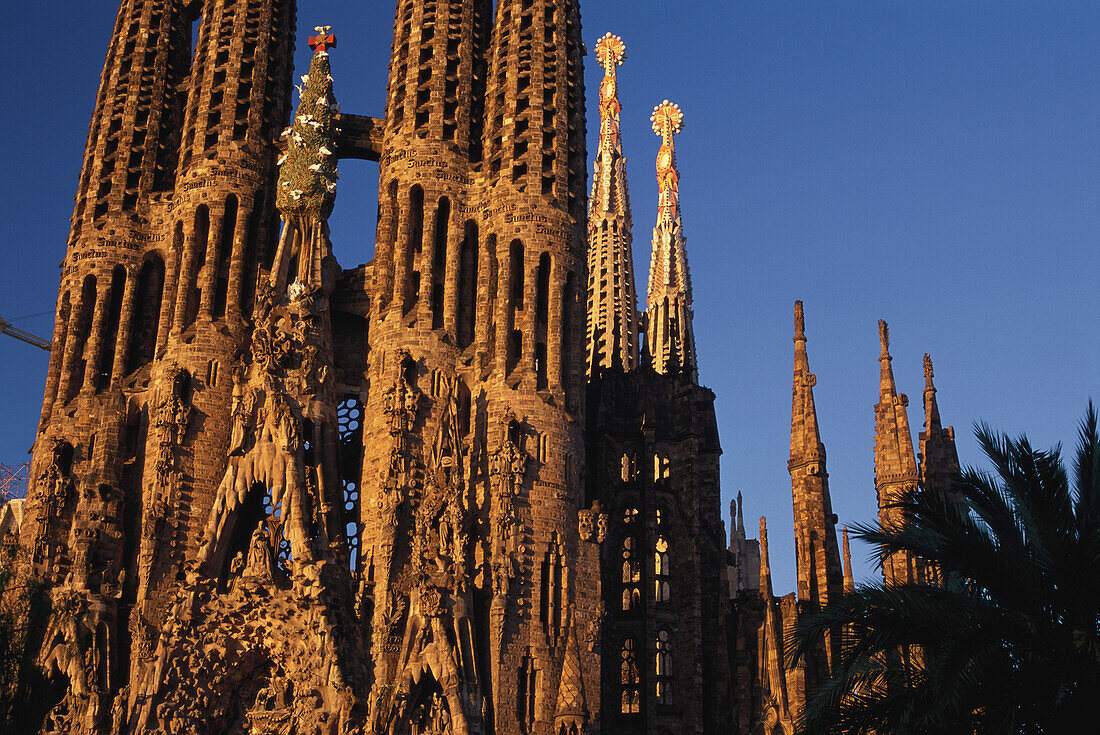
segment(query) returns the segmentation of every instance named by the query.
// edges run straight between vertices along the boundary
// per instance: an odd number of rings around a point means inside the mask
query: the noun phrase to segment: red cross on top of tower
[[[331,33],[331,26],[319,26],[314,28],[319,35],[309,37],[309,47],[316,53],[325,51],[329,48],[335,48],[337,44],[337,40],[334,34]]]

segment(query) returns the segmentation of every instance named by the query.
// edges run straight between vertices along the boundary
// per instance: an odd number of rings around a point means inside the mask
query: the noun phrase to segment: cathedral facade
[[[340,111],[337,39],[328,26],[308,35],[314,54],[293,105],[292,48],[297,41],[295,0],[121,0],[93,115],[65,259],[29,493],[16,530],[25,573],[45,580],[52,608],[31,637],[42,686],[42,733],[386,733],[391,735],[791,733],[807,689],[827,675],[836,652],[831,640],[798,668],[783,667],[782,638],[801,614],[852,588],[850,564],[842,565],[813,398],[801,304],[797,305],[791,457],[798,594],[773,595],[765,530],[751,540],[735,503],[728,542],[720,501],[719,442],[713,392],[699,384],[675,142],[685,115],[668,100],[654,108],[658,191],[646,310],[638,312],[618,86],[626,45],[610,33],[593,45],[604,75],[598,94],[600,133],[590,190],[579,0],[397,0],[384,117]],[[952,431],[940,426],[929,362],[919,466],[892,373],[884,324],[882,398],[877,408],[876,482],[884,514],[894,492],[917,483],[941,483],[956,463]],[[374,260],[354,268],[336,263],[328,236],[341,159],[379,162],[379,207]],[[932,574],[915,560],[894,559],[891,580]]]

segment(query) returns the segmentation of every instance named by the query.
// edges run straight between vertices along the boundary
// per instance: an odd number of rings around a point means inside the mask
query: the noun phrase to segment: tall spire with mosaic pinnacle
[[[287,152],[280,160],[276,204],[284,227],[276,252],[272,275],[272,286],[296,284],[320,286],[321,263],[330,250],[327,221],[334,204],[338,177],[335,138],[336,134],[335,115],[339,108],[334,96],[328,49],[336,47],[336,39],[329,26],[317,26],[317,36],[310,38],[310,47],[314,52],[307,75],[302,77],[299,105],[291,127],[287,129]],[[297,263],[297,272],[287,272],[291,263]]]
[[[683,130],[684,115],[678,106],[666,100],[656,107],[651,118],[653,131],[663,139],[656,163],[659,192],[657,224],[654,229],[652,255],[649,277],[646,326],[647,332],[647,350],[655,370],[663,374],[682,372],[690,376],[694,383],[697,379],[697,367],[692,322],[692,290],[679,204],[678,181],[674,143],[674,136]]]
[[[875,407],[876,422],[875,445],[875,483],[879,509],[880,524],[884,526],[896,526],[902,521],[899,509],[891,507],[903,493],[915,488],[918,482],[918,472],[907,414],[908,397],[897,392],[891,365],[892,359],[889,353],[889,330],[886,322],[879,320],[880,352],[880,401]],[[901,551],[884,560],[883,571],[886,584],[904,584],[917,582],[920,578],[918,561]]]
[[[625,59],[625,46],[621,38],[608,33],[597,41],[596,56],[606,73],[599,89],[600,121],[600,137],[595,162],[588,221],[588,268],[589,274],[587,344],[587,370],[590,378],[601,368],[614,368],[630,371],[637,367],[640,320],[637,305],[632,254],[632,223],[625,164],[621,142],[620,107],[617,91],[617,68]]]
[[[792,485],[799,599],[823,606],[840,595],[843,585],[843,576],[835,529],[836,519],[831,506],[825,448],[821,441],[813,392],[816,378],[809,370],[802,301],[795,301],[795,347],[790,454],[788,466]]]

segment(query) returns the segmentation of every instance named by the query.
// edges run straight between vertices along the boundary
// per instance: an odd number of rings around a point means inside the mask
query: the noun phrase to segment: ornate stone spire
[[[924,401],[925,416],[924,429],[919,435],[920,457],[919,479],[922,489],[939,492],[947,492],[953,476],[959,472],[959,460],[955,443],[954,427],[943,428],[941,421],[934,383],[934,372],[930,355],[924,354],[924,372],[925,378]]]
[[[335,202],[338,175],[335,138],[337,133],[335,118],[339,109],[334,96],[328,49],[337,46],[330,26],[317,26],[317,36],[308,38],[313,54],[308,74],[302,78],[299,103],[292,126],[285,131],[286,153],[280,158],[276,203],[283,221],[283,230],[272,271],[272,285],[299,283],[320,286],[321,264],[329,252],[327,220]],[[291,262],[298,262],[297,273],[285,272]]]
[[[762,516],[759,523],[760,565],[760,589],[765,596],[765,600],[771,600],[773,593],[772,582],[770,570],[770,558],[766,522],[766,517]]]
[[[657,223],[653,233],[653,247],[649,277],[647,315],[647,347],[654,369],[661,374],[684,372],[697,381],[697,367],[692,322],[692,291],[679,205],[678,184],[679,176],[676,166],[674,136],[682,131],[684,115],[678,106],[666,100],[656,107],[651,118],[654,132],[663,139],[657,158],[657,173],[659,192]]]
[[[843,580],[843,592],[850,593],[854,591],[854,578],[852,568],[848,531],[846,525],[843,530],[843,563],[844,567]]]
[[[836,518],[832,511],[826,466],[826,452],[820,437],[813,392],[816,378],[809,370],[802,301],[795,301],[795,347],[790,454],[788,469],[791,475],[797,560],[798,598],[822,606],[841,592],[843,581],[835,528]]]
[[[555,711],[555,732],[585,732],[589,715],[585,695],[582,669],[574,620],[570,625]]]
[[[875,446],[875,483],[878,501],[880,524],[885,526],[898,524],[901,520],[898,509],[889,507],[903,492],[917,486],[918,473],[906,408],[908,404],[907,396],[897,393],[891,365],[892,358],[889,353],[889,330],[886,322],[879,320],[879,328],[881,349],[880,359],[880,401],[875,407],[876,423]],[[917,561],[899,552],[883,562],[884,578],[888,584],[903,584],[918,581]]]
[[[617,93],[617,68],[625,59],[625,46],[620,38],[609,33],[602,37],[596,45],[596,55],[605,72],[599,95],[601,125],[598,149],[596,154],[588,223],[588,258],[589,272],[587,369],[590,378],[601,368],[617,368],[629,371],[637,366],[640,327],[632,258],[632,224],[624,156],[621,143],[620,105]]]

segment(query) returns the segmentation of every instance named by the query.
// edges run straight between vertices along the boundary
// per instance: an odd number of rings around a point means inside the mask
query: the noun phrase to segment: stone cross
[[[332,26],[319,26],[314,28],[319,35],[309,37],[309,47],[316,53],[325,52],[329,48],[335,48],[337,44],[337,40],[334,34],[331,33]]]

